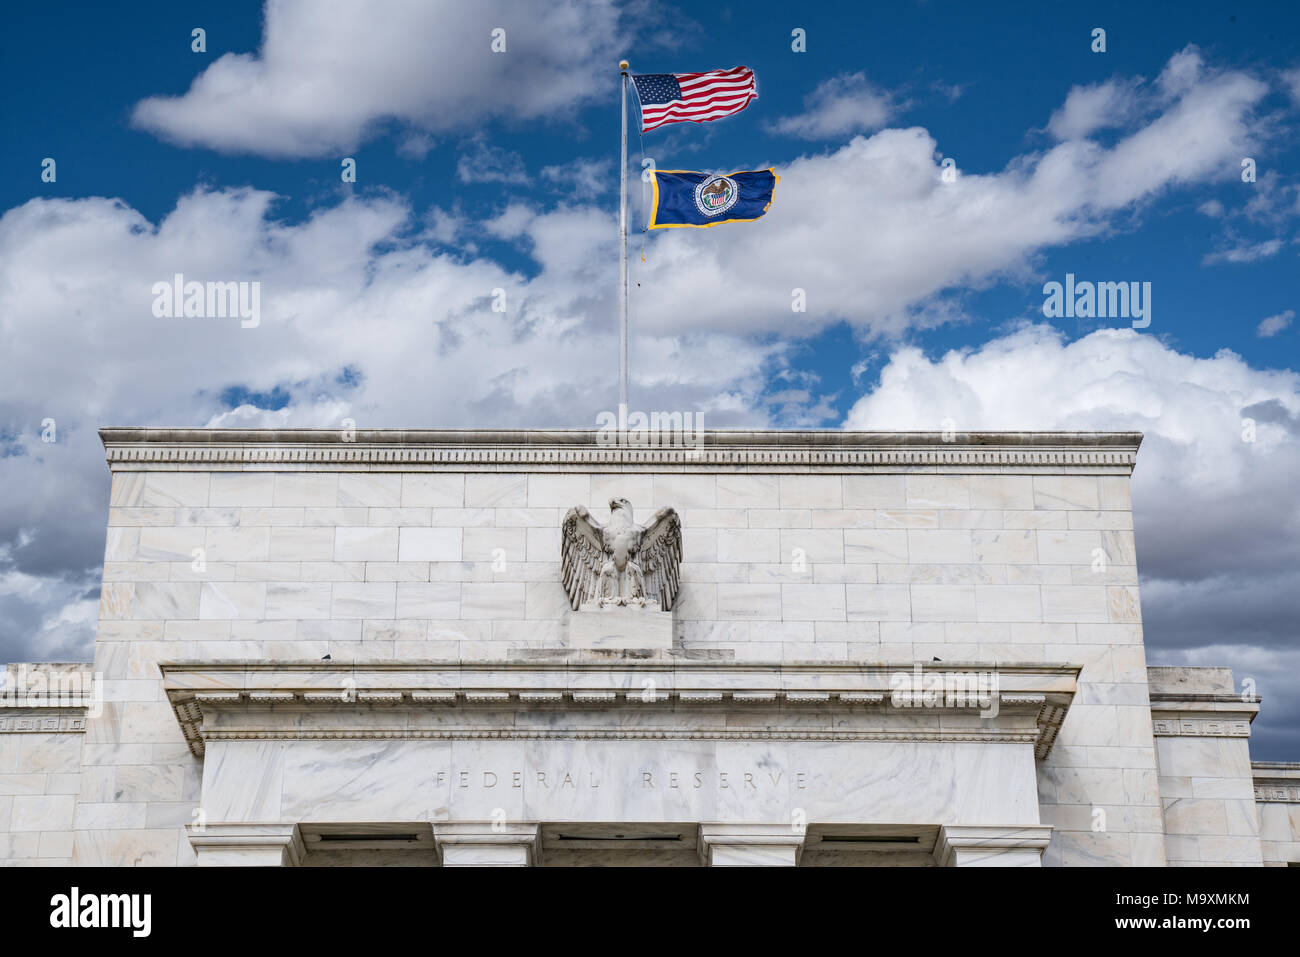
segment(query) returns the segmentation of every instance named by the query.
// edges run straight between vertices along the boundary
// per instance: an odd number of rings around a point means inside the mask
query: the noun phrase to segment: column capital
[[[944,825],[940,827],[934,850],[935,861],[942,866],[1041,866],[1041,856],[1051,839],[1052,829],[1051,825]]]
[[[698,847],[703,862],[709,866],[796,866],[805,841],[805,830],[794,830],[789,823],[705,823],[700,825]]]
[[[269,823],[223,822],[186,825],[186,833],[197,857],[197,866],[299,866],[305,854],[305,847],[296,824],[279,822]]]
[[[435,843],[442,858],[443,866],[529,866],[537,863],[540,856],[540,826],[536,823],[497,823],[489,821],[437,823],[433,825]]]

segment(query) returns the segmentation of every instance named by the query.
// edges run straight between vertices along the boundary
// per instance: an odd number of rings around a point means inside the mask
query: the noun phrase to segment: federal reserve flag
[[[709,227],[723,223],[753,221],[764,215],[770,206],[779,177],[772,168],[762,170],[715,174],[677,170],[654,170],[652,174],[653,194],[649,229],[680,227]]]

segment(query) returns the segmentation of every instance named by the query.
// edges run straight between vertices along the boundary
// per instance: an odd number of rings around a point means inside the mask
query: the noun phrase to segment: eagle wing
[[[682,552],[681,522],[675,510],[669,507],[659,509],[643,530],[639,550],[640,565],[645,583],[647,597],[658,598],[661,609],[671,611],[679,589]]]
[[[562,581],[571,606],[576,611],[584,601],[594,600],[597,596],[599,575],[606,558],[604,549],[603,528],[590,514],[584,506],[578,505],[568,511],[562,524],[561,533],[561,559]]]

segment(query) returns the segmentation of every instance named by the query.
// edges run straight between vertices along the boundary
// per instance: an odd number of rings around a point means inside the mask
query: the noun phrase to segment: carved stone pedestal
[[[672,648],[673,634],[673,616],[671,612],[660,611],[656,605],[645,607],[611,605],[602,607],[594,603],[585,603],[569,617],[569,646],[573,648],[596,649],[639,649],[666,650]]]

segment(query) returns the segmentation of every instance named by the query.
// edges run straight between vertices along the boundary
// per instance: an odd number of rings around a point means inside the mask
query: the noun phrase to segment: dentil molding
[[[622,441],[593,430],[273,430],[149,428],[101,428],[109,468],[115,471],[208,469],[287,470],[442,470],[509,471],[621,470],[791,472],[846,472],[860,469],[922,471],[1030,471],[1130,474],[1142,439],[1141,433],[1041,432],[990,432],[968,433],[808,431],[704,431],[686,441]]]

